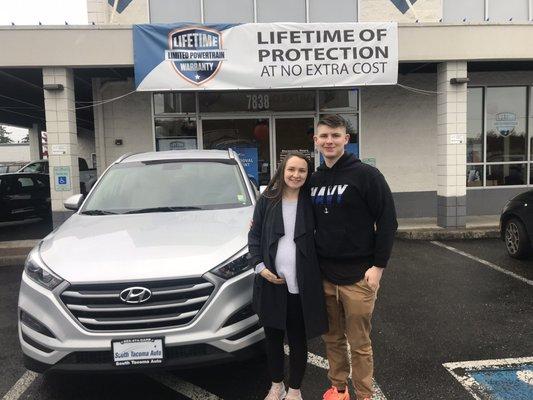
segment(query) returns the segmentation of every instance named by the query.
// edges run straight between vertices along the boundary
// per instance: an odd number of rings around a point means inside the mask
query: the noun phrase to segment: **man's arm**
[[[374,267],[379,267],[380,271],[375,269],[369,272],[379,281],[382,273],[382,269],[386,267],[392,251],[394,236],[398,226],[397,221],[393,197],[389,187],[383,175],[379,171],[374,175],[370,179],[367,195],[367,203],[372,213],[375,223]]]

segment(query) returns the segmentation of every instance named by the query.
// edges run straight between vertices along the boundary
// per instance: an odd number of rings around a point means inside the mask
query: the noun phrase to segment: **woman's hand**
[[[274,284],[285,284],[285,280],[282,278],[277,277],[276,275],[266,268],[264,268],[260,273],[261,276],[268,281]]]

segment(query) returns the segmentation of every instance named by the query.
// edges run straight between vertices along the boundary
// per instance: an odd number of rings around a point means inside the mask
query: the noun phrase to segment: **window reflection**
[[[196,120],[191,118],[167,118],[155,117],[156,151],[173,150],[178,150],[197,149],[197,135]]]
[[[501,164],[499,165],[487,165],[487,179],[486,177],[487,186],[505,186],[522,185],[526,184],[526,175],[527,173],[526,164]]]
[[[484,162],[483,139],[483,88],[469,88],[467,92],[467,162]]]
[[[526,87],[497,87],[495,88],[487,88],[486,110],[487,114],[487,126],[486,130],[487,140],[487,162],[502,161],[517,161],[526,160]]]
[[[202,120],[203,136],[203,143],[204,149],[213,149],[224,150],[231,148],[237,152],[248,175],[255,184],[266,185],[270,178],[269,124],[269,119],[218,119],[214,120]]]
[[[153,97],[154,101],[154,110],[155,114],[176,113],[196,113],[195,93],[191,92],[169,92],[167,93],[155,93]]]

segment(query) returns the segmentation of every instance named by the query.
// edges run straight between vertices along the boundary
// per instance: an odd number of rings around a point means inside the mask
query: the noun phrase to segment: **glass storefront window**
[[[527,141],[526,122],[526,87],[492,87],[486,89],[486,102],[487,124],[486,130],[487,152],[487,162],[502,161],[519,161],[526,160],[526,145]]]
[[[483,186],[483,165],[468,165],[466,168],[466,173],[467,187],[476,187]]]
[[[319,111],[322,112],[332,113],[351,112],[356,112],[358,109],[358,89],[351,89],[349,90],[325,90],[319,91]]]
[[[254,92],[248,91],[226,92],[203,92],[199,93],[199,102],[200,112],[251,112],[274,111],[315,111],[315,106],[316,92],[313,90],[302,90],[300,91],[258,91]]]
[[[483,137],[483,88],[469,88],[467,92],[467,163],[484,162]]]
[[[527,164],[508,164],[490,165],[490,164],[486,166],[487,172],[486,182],[487,186],[502,186],[525,185],[527,181]]]
[[[195,93],[191,92],[169,92],[167,93],[155,93],[153,97],[154,99],[154,113],[157,115],[167,113],[196,113],[196,106]]]
[[[205,119],[202,121],[203,137],[203,143],[204,149],[216,149],[223,150],[231,148],[238,153],[246,171],[254,183],[261,185],[266,185],[270,178],[270,157],[269,142],[270,128],[268,119]]]
[[[154,117],[155,125],[156,147],[156,151],[173,150],[197,149],[197,127],[196,120],[192,118],[170,118]]]
[[[313,137],[314,127],[314,119],[305,117],[299,118],[296,117],[292,118],[275,118],[276,140],[276,158],[278,165],[286,155],[288,151],[295,150],[299,151],[308,156],[312,165],[314,165],[314,141]]]

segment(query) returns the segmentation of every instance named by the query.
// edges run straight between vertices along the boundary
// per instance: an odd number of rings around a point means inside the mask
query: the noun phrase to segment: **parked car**
[[[511,257],[520,259],[525,258],[532,254],[533,232],[533,189],[516,196],[507,202],[503,209],[500,219],[500,227],[501,237],[504,241],[508,253]]]
[[[16,172],[24,165],[26,165],[24,163],[16,162],[6,162],[1,164],[0,165],[0,172],[1,174],[5,173],[9,173]]]
[[[90,190],[92,184],[96,179],[96,169],[89,169],[86,160],[80,157],[79,156],[78,161],[80,180],[80,193],[85,194]],[[21,168],[18,172],[36,172],[49,174],[49,165],[48,160],[42,159],[43,160],[34,161],[27,164]]]
[[[0,174],[0,222],[20,220],[35,217],[39,217],[47,219],[51,217],[51,208],[50,195],[49,176],[45,174],[31,173],[9,173],[7,174]]]
[[[230,150],[185,150],[146,153],[124,156],[108,168],[85,200],[83,194],[73,196],[64,203],[66,207],[77,212],[40,242],[29,254],[25,264],[19,295],[19,337],[26,367],[32,371],[59,370],[113,370],[162,366],[189,366],[231,360],[253,354],[261,348],[264,332],[251,308],[251,301],[254,272],[248,262],[247,235],[255,201],[255,193],[237,156]]]

